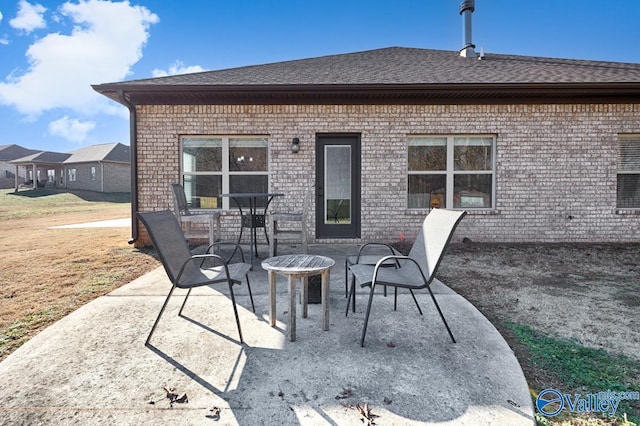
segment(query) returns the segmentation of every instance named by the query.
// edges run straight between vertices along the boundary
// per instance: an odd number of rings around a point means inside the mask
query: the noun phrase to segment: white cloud
[[[16,17],[10,20],[9,23],[13,28],[29,33],[37,29],[44,28],[47,26],[43,16],[47,9],[39,4],[31,4],[25,0],[21,0],[18,4],[18,11]]]
[[[0,23],[2,21],[3,17],[3,15],[1,11],[0,12]]]
[[[77,119],[71,119],[67,116],[65,116],[49,123],[48,128],[49,133],[56,136],[60,136],[68,140],[75,142],[83,142],[86,138],[88,133],[96,127],[96,123],[92,121],[81,121]]]
[[[155,69],[151,72],[153,77],[162,77],[172,75],[193,73],[206,71],[199,65],[185,66],[185,64],[178,60],[170,66],[168,70]]]
[[[157,16],[144,7],[130,5],[128,1],[116,2],[101,0],[80,0],[76,3],[64,2],[59,11],[61,20],[71,20],[73,27],[71,34],[51,33],[34,42],[26,52],[30,67],[22,74],[14,73],[0,83],[0,103],[12,106],[25,115],[35,117],[45,111],[60,108],[69,109],[80,115],[85,116],[98,113],[121,114],[120,109],[115,109],[113,103],[95,92],[89,85],[122,80],[130,73],[131,67],[142,58],[142,49],[148,38],[150,25],[160,21]]]

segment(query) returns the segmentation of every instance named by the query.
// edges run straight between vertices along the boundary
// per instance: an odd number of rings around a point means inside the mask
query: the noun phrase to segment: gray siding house
[[[311,242],[396,241],[402,233],[410,238],[431,208],[465,209],[469,212],[453,239],[493,242],[571,242],[638,241],[640,234],[640,64],[494,54],[409,48],[390,48],[206,72],[95,85],[94,90],[130,108],[132,163],[132,210],[160,210],[171,206],[170,183],[181,182],[191,198],[215,199],[212,207],[229,211],[222,224],[229,235],[236,235],[238,219],[223,192],[284,191],[283,207],[300,210],[307,186],[314,188],[308,210]],[[133,238],[139,246],[150,242],[142,227],[132,221]]]

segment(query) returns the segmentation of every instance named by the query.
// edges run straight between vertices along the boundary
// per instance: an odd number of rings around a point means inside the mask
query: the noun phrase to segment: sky
[[[0,145],[16,144],[31,149],[68,152],[90,145],[117,142],[129,145],[129,116],[126,108],[94,91],[90,85],[202,71],[222,69],[382,48],[394,46],[457,51],[463,47],[463,21],[459,11],[461,0],[144,0],[118,1],[96,0],[0,0]],[[634,0],[475,0],[472,39],[478,52],[482,49],[488,53],[640,63],[640,2]]]

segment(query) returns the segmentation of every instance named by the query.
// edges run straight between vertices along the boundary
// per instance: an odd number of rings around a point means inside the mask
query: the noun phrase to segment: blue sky
[[[15,144],[34,149],[67,152],[89,145],[113,142],[130,143],[127,109],[93,91],[89,85],[188,72],[219,69],[396,46],[449,50],[459,50],[463,44],[462,18],[459,13],[460,0],[194,0],[171,1],[149,0],[130,1],[80,0],[62,1],[0,0],[0,145]],[[640,63],[640,6],[636,0],[476,0],[473,16],[473,40],[478,50],[495,53]]]

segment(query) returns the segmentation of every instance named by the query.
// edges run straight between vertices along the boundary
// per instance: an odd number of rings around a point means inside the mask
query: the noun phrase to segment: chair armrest
[[[232,255],[232,258],[236,251],[239,251],[241,256],[241,260],[244,264],[245,260],[244,253],[242,248],[239,243],[231,242],[224,242],[218,241],[220,242],[216,242],[208,247],[206,251],[207,254],[210,254],[211,249],[215,247],[220,247],[224,245],[236,246],[235,247],[234,251]],[[225,263],[229,263],[228,262],[230,259],[225,262]]]
[[[369,242],[371,243],[366,243],[361,245],[358,251],[357,260],[359,261],[360,256],[361,256],[367,247],[375,246],[380,247],[380,246],[387,247],[389,250],[391,255],[397,255],[401,254],[390,245],[386,243]]]
[[[179,272],[176,278],[176,282],[179,282],[182,275],[186,267],[190,262],[194,262],[200,260],[200,266],[198,266],[199,270],[202,265],[204,261],[209,258],[217,259],[221,262],[224,267],[226,276],[229,277],[229,272],[228,268],[227,263],[221,256],[214,254],[204,254],[200,255],[192,255],[189,259],[185,261],[181,267]]]
[[[376,264],[374,268],[373,276],[372,281],[372,285],[376,281],[378,273],[379,268],[383,267],[383,265],[386,261],[393,260],[400,266],[400,260],[406,260],[414,263],[420,273],[426,286],[427,280],[419,264],[416,260],[411,257],[402,255],[389,255],[391,256],[386,256],[380,259]]]

